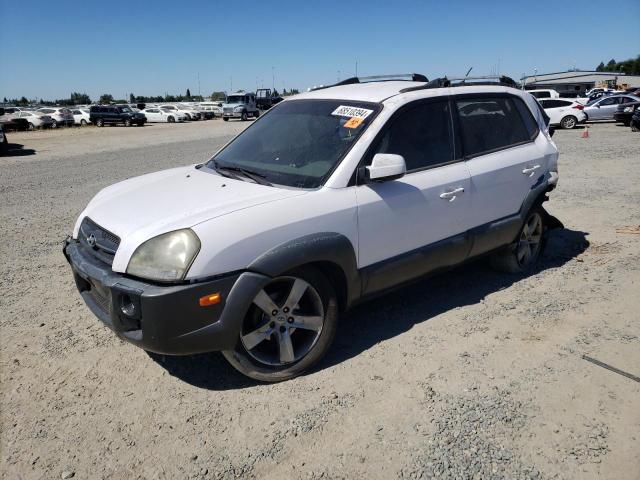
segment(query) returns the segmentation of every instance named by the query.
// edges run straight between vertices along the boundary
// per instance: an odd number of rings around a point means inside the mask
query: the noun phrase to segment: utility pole
[[[358,62],[356,59],[355,64],[355,77],[358,77]]]
[[[230,93],[233,93],[233,79],[231,75],[230,78]]]
[[[201,96],[200,84],[200,80],[199,71],[197,75],[198,85],[198,96]]]
[[[274,68],[272,65],[272,90],[275,90],[275,77]]]

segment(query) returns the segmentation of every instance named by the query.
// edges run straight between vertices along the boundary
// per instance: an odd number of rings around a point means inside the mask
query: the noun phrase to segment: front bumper
[[[64,254],[71,267],[78,290],[90,310],[122,339],[148,351],[173,355],[185,355],[232,349],[236,345],[243,319],[254,297],[268,281],[268,277],[252,272],[234,273],[198,283],[171,285],[158,285],[135,279],[112,271],[110,267],[96,259],[77,240],[69,239],[64,244]],[[222,295],[221,303],[203,308],[199,304],[199,298],[218,292]]]
[[[241,118],[242,114],[242,112],[225,112],[224,114],[223,112],[223,117],[230,118]]]
[[[621,123],[630,122],[632,117],[633,117],[633,112],[618,112],[614,114],[614,117],[615,121]]]

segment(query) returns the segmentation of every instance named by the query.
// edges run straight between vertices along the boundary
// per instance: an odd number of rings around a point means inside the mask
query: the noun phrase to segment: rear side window
[[[452,122],[448,100],[416,105],[403,112],[392,122],[378,141],[372,153],[388,153],[402,155],[405,159],[407,171],[412,171],[450,162],[454,159],[454,146]]]
[[[530,131],[531,124],[528,129],[523,115],[516,106],[515,99],[503,97],[481,97],[477,98],[465,98],[456,101],[461,130],[463,146],[465,156],[475,156],[530,141],[534,132]],[[521,107],[527,110],[526,105],[522,104]]]

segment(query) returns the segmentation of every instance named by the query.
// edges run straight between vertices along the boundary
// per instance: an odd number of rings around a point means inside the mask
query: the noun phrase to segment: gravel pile
[[[522,464],[508,445],[527,421],[526,408],[522,403],[511,398],[509,390],[496,390],[490,393],[482,393],[474,389],[470,393],[457,397],[452,396],[440,397],[429,388],[426,397],[446,406],[431,412],[436,432],[421,451],[417,453],[416,463],[413,467],[402,472],[402,479],[428,479],[432,478],[453,479],[540,479],[540,473],[535,467]]]

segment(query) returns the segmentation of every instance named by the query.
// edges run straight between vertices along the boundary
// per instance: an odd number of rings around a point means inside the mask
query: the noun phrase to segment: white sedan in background
[[[587,118],[583,110],[585,106],[580,103],[571,99],[551,98],[538,100],[545,112],[550,118],[550,125],[558,125],[564,129],[571,129],[581,123],[585,122]]]
[[[159,106],[161,109],[168,110],[174,112],[175,114],[179,114],[183,115],[185,120],[188,121],[192,119],[192,112],[188,111],[181,107],[174,105],[165,105],[167,104]]]
[[[53,126],[53,119],[48,115],[42,114],[38,112],[22,110],[17,112],[18,118],[23,118],[27,120],[28,124],[28,129],[33,130],[39,128],[47,128]]]
[[[148,107],[141,111],[147,118],[147,122],[152,123],[165,123],[184,122],[184,115],[178,116],[178,114],[168,110],[157,107]]]
[[[74,119],[74,124],[77,125],[84,126],[91,123],[90,118],[89,111],[84,109],[73,109],[72,112]]]

